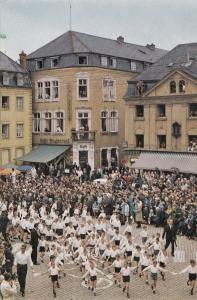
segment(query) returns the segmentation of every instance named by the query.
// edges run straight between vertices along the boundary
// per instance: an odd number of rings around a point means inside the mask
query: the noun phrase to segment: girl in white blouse
[[[86,278],[89,274],[90,278],[90,286],[92,291],[94,295],[95,296],[96,296],[96,292],[97,276],[97,270],[93,261],[91,261],[89,262],[89,266],[90,266],[88,270],[83,276],[83,278]]]
[[[192,296],[196,285],[197,273],[197,265],[195,260],[193,259],[190,260],[190,265],[188,266],[180,272],[177,274],[180,274],[188,272],[188,276],[189,276],[187,283],[187,285],[191,287],[191,291],[190,292]],[[176,274],[175,272],[174,274]]]
[[[151,287],[153,291],[154,295],[156,293],[156,289],[158,274],[159,270],[161,272],[167,272],[167,270],[162,268],[163,267],[160,267],[156,260],[152,262],[154,263],[144,269],[143,272],[143,273],[147,271],[150,271],[151,275],[152,283]]]

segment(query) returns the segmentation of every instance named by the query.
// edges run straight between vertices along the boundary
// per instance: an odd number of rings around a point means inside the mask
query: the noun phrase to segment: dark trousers
[[[171,254],[174,255],[174,240],[166,240],[165,249],[166,250],[169,246],[171,242]]]
[[[31,257],[33,264],[36,264],[37,262],[37,249],[38,245],[37,244],[33,244],[32,246],[32,250]]]
[[[23,293],[25,292],[26,278],[27,272],[27,265],[23,265],[17,264],[17,274],[20,287],[20,291]]]

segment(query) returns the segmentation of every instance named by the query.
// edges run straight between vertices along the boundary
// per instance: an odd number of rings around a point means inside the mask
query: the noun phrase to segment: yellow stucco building
[[[137,153],[136,150],[145,151],[182,152],[191,152],[193,153],[197,151],[197,65],[196,61],[197,57],[196,52],[197,44],[188,44],[186,45],[178,45],[150,67],[143,71],[139,76],[134,79],[129,80],[127,92],[124,98],[126,106],[125,123],[125,139],[127,143],[127,148],[125,152],[127,159],[134,157]]]
[[[125,118],[125,111],[123,98],[127,85],[127,81],[142,71],[144,67],[151,64],[165,53],[165,51],[158,49],[153,45],[141,46],[125,43],[124,38],[120,37],[116,40],[111,40],[77,32],[69,31],[31,54],[27,58],[27,67],[31,74],[33,90],[33,145],[72,145],[72,154],[73,162],[78,165],[82,165],[88,161],[93,171],[94,167],[117,166],[122,157],[122,146],[124,142]]]
[[[0,166],[10,163],[15,164],[18,157],[20,157],[31,150],[32,146],[32,90],[30,80],[27,72],[19,65],[0,51],[0,125],[1,129],[0,140]]]

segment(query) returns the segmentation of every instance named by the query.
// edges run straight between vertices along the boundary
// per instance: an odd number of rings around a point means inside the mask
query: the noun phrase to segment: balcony
[[[94,131],[86,131],[82,130],[82,131],[71,130],[72,140],[74,142],[95,141],[95,136],[96,132]]]

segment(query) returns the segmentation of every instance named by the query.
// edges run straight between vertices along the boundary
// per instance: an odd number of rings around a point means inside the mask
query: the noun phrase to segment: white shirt
[[[190,274],[197,274],[197,265],[196,265],[193,267],[190,265],[188,266],[179,273],[180,274],[188,272]]]
[[[29,252],[25,251],[25,253],[22,253],[21,249],[18,253],[17,251],[14,262],[15,267],[17,264],[26,265],[26,264],[31,266],[32,268],[33,266],[33,262],[32,264],[31,256]]]

